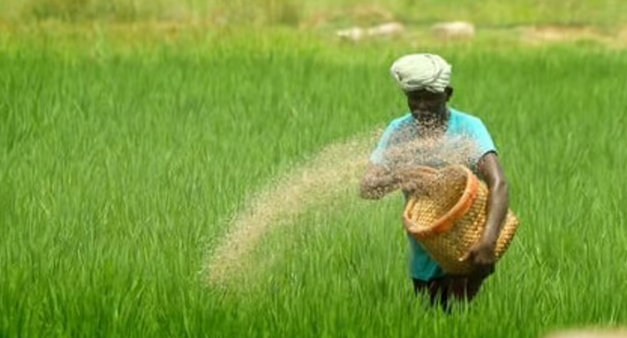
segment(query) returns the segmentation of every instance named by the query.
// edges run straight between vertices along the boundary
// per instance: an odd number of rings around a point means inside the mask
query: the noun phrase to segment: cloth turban
[[[450,83],[451,73],[451,65],[441,57],[434,54],[423,53],[419,54],[412,54],[404,56],[396,60],[392,65],[390,70],[392,75],[398,83],[401,88],[406,92],[424,89],[431,92],[442,93]]]

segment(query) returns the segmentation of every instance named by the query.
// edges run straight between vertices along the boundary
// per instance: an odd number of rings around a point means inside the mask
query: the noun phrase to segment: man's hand
[[[469,251],[465,256],[461,258],[462,261],[467,260],[471,262],[475,267],[473,274],[473,277],[484,278],[492,274],[495,270],[496,258],[495,252],[496,244],[484,241],[479,241],[471,247]]]
[[[427,191],[427,186],[429,179],[426,175],[424,171],[419,168],[414,167],[412,168],[405,168],[397,170],[393,175],[394,179],[399,182],[401,190],[408,194],[423,193]]]
[[[366,170],[366,172],[360,183],[360,196],[365,199],[378,199],[399,188],[399,182],[386,168],[374,165],[370,165]]]
[[[425,176],[425,170],[417,167],[397,169],[392,172],[382,167],[376,166],[371,166],[367,168],[366,173],[362,179],[360,185],[360,195],[366,199],[378,199],[399,188],[406,193],[412,194],[416,192],[421,192],[425,191],[429,182],[429,178]]]

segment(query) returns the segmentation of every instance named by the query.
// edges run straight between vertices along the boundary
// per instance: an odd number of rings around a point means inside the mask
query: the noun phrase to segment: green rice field
[[[576,327],[627,325],[627,225],[625,217],[627,149],[624,145],[627,60],[624,50],[580,42],[528,46],[497,36],[466,42],[379,40],[360,44],[342,43],[325,34],[282,27],[222,29],[142,27],[56,22],[16,24],[5,20],[0,48],[0,337],[540,337],[551,331]],[[494,137],[510,186],[510,205],[522,221],[514,242],[473,303],[449,315],[425,308],[425,300],[414,296],[407,270],[407,245],[400,221],[403,200],[397,193],[377,202],[359,199],[356,179],[377,138],[373,138],[388,121],[405,113],[405,101],[387,71],[395,57],[418,50],[439,53],[453,63],[454,107],[481,117]],[[223,265],[231,272],[218,282],[209,282],[215,251],[237,227],[247,227],[231,245],[245,244],[245,252]],[[323,156],[332,146],[340,151]]]

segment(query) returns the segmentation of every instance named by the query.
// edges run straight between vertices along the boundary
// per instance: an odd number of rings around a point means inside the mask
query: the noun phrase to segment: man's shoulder
[[[472,114],[465,112],[453,109],[451,109],[451,121],[453,128],[461,132],[472,132],[475,130],[480,130],[487,129],[482,119]]]
[[[407,113],[403,115],[395,118],[390,121],[387,126],[388,131],[397,131],[402,130],[408,127],[411,127],[413,118],[410,113]]]
[[[389,125],[395,127],[400,127],[406,125],[411,122],[413,118],[410,113],[406,113],[401,116],[392,119]]]
[[[451,116],[459,122],[471,124],[476,123],[483,123],[481,119],[479,117],[467,112],[461,111],[453,108],[449,108],[451,112]]]

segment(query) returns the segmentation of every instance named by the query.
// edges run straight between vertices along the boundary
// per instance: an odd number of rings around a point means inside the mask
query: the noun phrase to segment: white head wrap
[[[450,83],[451,73],[451,65],[439,55],[423,53],[421,54],[412,54],[404,56],[396,60],[392,65],[390,70],[392,75],[404,91],[411,91],[423,89],[432,92],[443,92]]]

